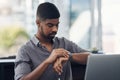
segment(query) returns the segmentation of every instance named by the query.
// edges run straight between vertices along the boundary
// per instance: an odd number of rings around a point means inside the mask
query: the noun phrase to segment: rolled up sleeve
[[[18,55],[16,56],[15,65],[15,70],[14,68],[15,72],[15,77],[14,75],[15,80],[18,80],[23,76],[31,72],[31,65],[30,67],[31,62],[28,55],[27,54],[26,50],[23,48],[22,48],[18,51]]]

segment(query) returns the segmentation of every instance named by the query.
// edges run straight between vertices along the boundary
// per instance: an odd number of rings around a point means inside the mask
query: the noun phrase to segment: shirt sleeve
[[[31,63],[28,55],[27,56],[27,52],[24,47],[20,47],[22,48],[18,51],[18,55],[16,56],[15,65],[15,70],[14,68],[15,72],[15,77],[14,75],[15,80],[18,80],[23,76],[31,72],[31,68],[30,63]]]
[[[89,52],[86,50],[81,48],[76,44],[75,43],[64,38],[65,45],[66,49],[72,53],[76,53],[85,52]]]

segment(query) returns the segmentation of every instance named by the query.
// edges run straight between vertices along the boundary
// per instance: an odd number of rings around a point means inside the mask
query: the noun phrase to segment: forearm
[[[42,63],[35,69],[30,73],[22,77],[20,80],[37,80],[43,73],[50,63],[49,64],[46,60]]]
[[[84,52],[80,53],[73,53],[72,56],[72,60],[81,64],[86,64],[87,62],[88,55],[91,53],[88,52]]]

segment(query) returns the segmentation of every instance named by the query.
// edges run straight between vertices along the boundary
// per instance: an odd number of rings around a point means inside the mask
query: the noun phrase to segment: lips
[[[53,32],[48,35],[52,36],[55,36],[56,34],[56,32]]]
[[[53,36],[53,34],[49,36],[54,37],[56,35],[54,34]]]

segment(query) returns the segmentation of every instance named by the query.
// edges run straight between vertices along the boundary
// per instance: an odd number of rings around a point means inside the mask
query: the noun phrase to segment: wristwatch
[[[70,52],[68,52],[69,56],[69,61],[73,60],[72,59],[72,53]]]

